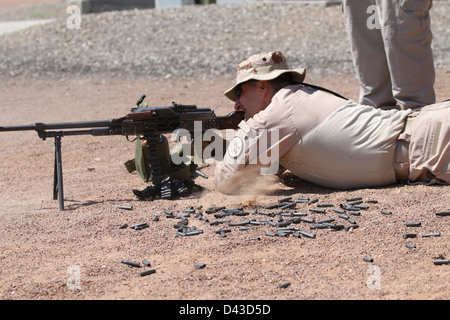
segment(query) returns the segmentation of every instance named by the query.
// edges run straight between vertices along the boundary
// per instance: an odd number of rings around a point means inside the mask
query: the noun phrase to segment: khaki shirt
[[[279,90],[267,108],[261,111],[251,119],[241,122],[240,127],[231,141],[224,158],[215,168],[215,188],[222,193],[233,193],[253,181],[258,175],[275,174],[279,164],[301,178],[325,187],[338,188],[351,188],[377,186],[395,183],[396,179],[393,166],[395,149],[398,137],[405,125],[405,119],[412,111],[381,110],[342,99],[332,94],[300,85],[292,85]]]

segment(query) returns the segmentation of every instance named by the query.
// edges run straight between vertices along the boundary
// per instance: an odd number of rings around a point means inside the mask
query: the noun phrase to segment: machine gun
[[[120,135],[125,136],[142,136],[146,138],[148,145],[150,163],[152,172],[152,180],[155,185],[160,185],[162,178],[161,166],[157,150],[157,145],[164,133],[171,133],[178,129],[184,129],[195,135],[199,127],[203,133],[209,129],[237,129],[239,124],[244,118],[244,111],[234,111],[225,116],[216,116],[213,110],[206,108],[199,108],[195,105],[184,105],[173,102],[172,106],[162,107],[148,107],[144,102],[145,94],[136,103],[138,107],[132,108],[130,113],[123,117],[109,120],[55,123],[37,123],[33,125],[13,126],[0,127],[0,132],[7,131],[24,131],[31,130],[36,131],[40,139],[54,138],[55,144],[55,159],[53,193],[53,200],[59,199],[60,212],[64,210],[63,182],[61,147],[61,138],[65,136],[83,135],[104,136]],[[202,125],[193,125],[198,121]]]

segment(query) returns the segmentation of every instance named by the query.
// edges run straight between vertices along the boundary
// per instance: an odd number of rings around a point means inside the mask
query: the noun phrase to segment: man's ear
[[[260,81],[259,82],[259,90],[263,97],[265,97],[268,93],[269,86],[269,82],[267,81],[262,80]]]

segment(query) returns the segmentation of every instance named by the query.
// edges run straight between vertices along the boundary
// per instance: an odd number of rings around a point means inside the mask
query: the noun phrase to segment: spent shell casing
[[[299,233],[304,236],[310,238],[315,238],[315,234],[313,233],[307,232],[302,230],[298,230],[298,234]]]
[[[328,207],[334,207],[334,205],[330,203],[325,203],[321,204],[317,204],[318,209],[319,208]]]
[[[310,228],[311,229],[324,229],[328,228],[328,225],[324,224],[316,223],[317,224],[313,224]]]
[[[387,215],[393,214],[392,213],[392,212],[388,210],[383,210],[385,209],[381,210],[381,213]]]
[[[308,218],[300,217],[300,221],[302,221],[308,223],[314,223],[315,221],[314,219],[310,218]]]
[[[139,273],[139,276],[143,277],[144,276],[150,275],[151,274],[156,273],[156,270],[154,269],[148,269],[150,270],[143,271]]]
[[[266,236],[270,236],[274,237],[278,235],[277,234],[268,232],[265,233]]]
[[[347,220],[349,223],[353,224],[357,224],[356,221],[349,217]]]
[[[204,232],[201,230],[191,230],[193,231],[185,232],[185,236],[192,236],[201,234]]]
[[[309,210],[310,212],[319,213],[324,213],[326,212],[325,209],[320,209],[310,208]]]
[[[437,212],[436,215],[439,216],[450,216],[450,211],[446,211],[448,212]]]
[[[150,226],[146,223],[140,223],[136,224],[129,227],[136,230],[141,230],[146,228]]]
[[[280,200],[279,198],[278,203],[282,203],[291,201],[292,199],[292,197],[286,197],[281,199]]]
[[[437,265],[450,264],[450,259],[436,259],[433,261],[435,265]]]
[[[206,179],[208,179],[208,176],[199,170],[196,170],[195,172],[202,177]]]
[[[403,234],[403,238],[405,239],[410,238],[414,238],[418,235],[416,234]]]
[[[369,262],[373,262],[373,259],[367,256],[364,256],[363,259],[364,261]]]
[[[440,233],[430,233],[426,234],[423,234],[422,237],[431,237],[436,236],[436,237],[440,236]]]
[[[227,224],[230,226],[242,226],[246,225],[250,223],[249,221],[243,221],[239,222],[236,222]]]
[[[292,284],[289,282],[282,284],[277,286],[277,288],[282,288],[283,289],[288,287]]]
[[[348,202],[357,201],[362,200],[362,197],[352,197],[354,198],[349,198],[345,200]]]
[[[122,260],[121,263],[128,265],[133,267],[140,268],[141,266],[139,262],[130,261],[126,260]]]
[[[318,224],[327,223],[335,221],[335,219],[333,218],[327,218],[329,219],[325,219],[317,222]]]
[[[295,205],[296,207],[296,202],[291,202],[287,203],[283,203],[284,205],[280,207],[280,210],[282,210],[294,207]]]
[[[142,261],[142,262],[144,265],[149,267],[150,265],[150,263],[145,259],[143,260]]]
[[[410,243],[406,243],[406,247],[411,248],[416,248],[416,246],[415,245]]]
[[[118,208],[120,209],[127,210],[131,210],[134,208],[131,206],[119,205]]]
[[[197,269],[202,269],[206,267],[206,264],[204,263],[198,263],[194,264],[194,267]]]
[[[420,227],[421,225],[421,223],[419,222],[407,222],[404,224],[408,227]]]
[[[292,215],[295,216],[299,217],[300,216],[306,216],[307,214],[308,213],[300,212],[293,212]]]

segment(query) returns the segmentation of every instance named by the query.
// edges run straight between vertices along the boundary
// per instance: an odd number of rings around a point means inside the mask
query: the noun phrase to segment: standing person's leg
[[[350,40],[352,56],[356,74],[360,84],[360,96],[359,103],[376,107],[387,106],[395,106],[396,102],[392,94],[392,87],[388,65],[379,23],[378,12],[376,5],[375,0],[343,0],[343,7],[346,29]]]
[[[392,84],[392,91],[398,105],[403,109],[418,107],[435,103],[435,95],[434,86],[435,76],[434,61],[431,47],[432,35],[430,27],[430,18],[429,11],[432,6],[432,0],[375,0],[379,11],[381,30],[388,62]]]

